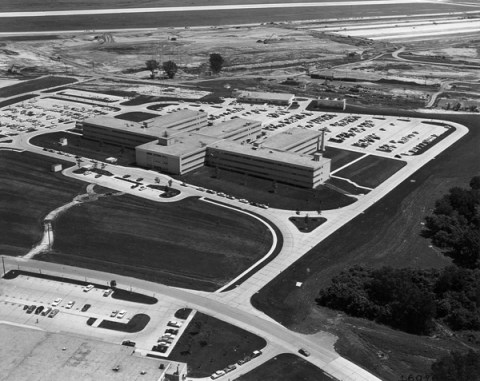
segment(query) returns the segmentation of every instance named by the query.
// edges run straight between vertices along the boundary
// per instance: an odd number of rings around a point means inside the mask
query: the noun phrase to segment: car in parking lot
[[[112,289],[108,289],[104,291],[103,295],[104,297],[108,297],[113,291]]]
[[[91,306],[90,304],[86,304],[82,307],[81,312],[86,312]]]
[[[30,305],[24,305],[23,310],[28,310],[29,306]]]
[[[44,310],[44,306],[39,306],[35,309],[34,314],[38,315],[39,314]]]
[[[115,310],[111,312],[110,317],[115,317],[118,313],[120,311],[117,310]]]
[[[55,310],[52,310],[48,316],[50,318],[54,318],[59,311],[58,309],[53,309]]]
[[[122,343],[122,345],[126,346],[135,347],[136,345],[136,343],[132,341],[128,340],[124,340]]]
[[[121,310],[117,315],[117,318],[120,319],[121,319],[125,316],[126,312],[125,310]]]
[[[62,302],[62,298],[56,298],[52,304],[52,307],[56,307],[57,306]]]
[[[90,284],[88,285],[83,288],[83,292],[87,292],[91,291],[94,287],[95,286]]]
[[[43,316],[47,316],[52,310],[52,307],[47,307],[46,309],[42,311],[41,315]]]
[[[299,348],[299,353],[306,357],[309,357],[310,356],[310,352],[303,348],[301,348],[300,350]]]
[[[65,307],[66,309],[70,309],[74,306],[75,302],[76,301],[69,301]]]
[[[29,306],[26,312],[27,314],[31,314],[37,307],[36,305],[32,305],[30,306]]]

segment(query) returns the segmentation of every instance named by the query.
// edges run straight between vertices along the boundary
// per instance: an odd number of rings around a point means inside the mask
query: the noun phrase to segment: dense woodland
[[[317,301],[319,305],[343,311],[352,316],[366,318],[414,334],[427,335],[433,333],[438,323],[442,324],[452,330],[480,330],[480,175],[471,179],[469,188],[465,189],[457,187],[450,189],[448,193],[436,202],[432,215],[426,217],[422,236],[429,240],[447,256],[452,258],[452,265],[440,270],[436,269],[417,269],[407,268],[395,269],[388,267],[373,269],[356,266],[342,272],[332,279],[332,284],[328,288],[321,290]],[[434,364],[439,370],[443,367],[452,367],[441,380],[473,380],[478,378],[447,378],[461,368],[469,371],[479,369],[480,357],[478,353],[465,354],[453,353],[449,357],[439,360]]]

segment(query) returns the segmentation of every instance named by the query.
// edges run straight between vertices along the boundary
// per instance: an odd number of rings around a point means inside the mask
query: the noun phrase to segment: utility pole
[[[3,270],[3,275],[4,277],[6,272],[5,269],[4,256],[2,256],[2,260]]]

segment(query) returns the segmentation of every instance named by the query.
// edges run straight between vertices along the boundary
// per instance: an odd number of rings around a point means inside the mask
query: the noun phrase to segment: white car
[[[116,317],[119,319],[121,319],[125,316],[126,312],[125,310],[121,310],[117,315]]]
[[[83,292],[87,292],[91,291],[94,287],[94,285],[90,285],[92,284],[88,285],[83,288]]]
[[[52,307],[56,307],[57,306],[61,303],[62,299],[63,298],[56,298],[52,304]]]
[[[75,301],[69,301],[66,306],[65,308],[67,309],[71,309],[75,303]]]

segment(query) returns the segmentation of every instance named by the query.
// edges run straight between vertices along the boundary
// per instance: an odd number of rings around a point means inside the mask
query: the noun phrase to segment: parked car
[[[136,343],[132,341],[128,340],[126,340],[122,342],[122,345],[126,346],[135,347],[136,345]]]
[[[306,357],[309,357],[310,356],[310,352],[303,348],[301,348],[300,350],[299,348],[299,353]]]
[[[32,305],[30,306],[29,306],[26,312],[27,314],[31,314],[37,307],[36,305]]]
[[[110,315],[110,317],[115,317],[118,313],[119,311],[118,310],[114,310]]]
[[[46,309],[42,311],[41,315],[43,316],[47,316],[52,310],[52,307],[47,307]]]
[[[112,289],[108,289],[104,291],[103,295],[104,297],[108,297],[113,291]]]
[[[55,310],[52,310],[48,316],[50,318],[54,318],[59,311],[58,309],[53,309]]]
[[[74,306],[75,302],[76,301],[69,301],[65,307],[66,309],[70,309]]]
[[[121,319],[125,316],[126,312],[125,310],[121,310],[117,315],[117,318],[120,319]]]
[[[82,307],[81,312],[86,312],[91,306],[90,304],[86,304]]]
[[[87,292],[91,291],[94,287],[94,285],[90,285],[92,284],[88,285],[83,288],[83,292]]]
[[[35,310],[34,314],[38,315],[44,310],[44,306],[38,306]]]
[[[62,298],[56,298],[52,304],[52,307],[56,307],[57,306],[62,302]]]

